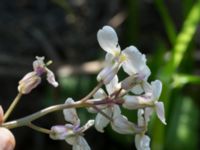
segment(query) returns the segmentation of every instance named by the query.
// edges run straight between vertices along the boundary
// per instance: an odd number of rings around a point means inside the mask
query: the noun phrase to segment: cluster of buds
[[[118,38],[114,29],[109,26],[105,26],[97,32],[97,38],[102,49],[107,52],[105,59],[105,66],[100,72],[97,77],[97,80],[105,85],[106,92],[101,88],[97,90],[97,92],[93,94],[93,98],[86,100],[93,105],[88,106],[88,112],[97,114],[95,120],[89,120],[85,125],[81,126],[80,121],[76,112],[75,108],[65,109],[64,111],[65,120],[69,123],[65,125],[52,126],[50,136],[52,139],[63,140],[72,145],[74,150],[90,150],[90,148],[83,136],[83,133],[92,126],[94,125],[97,131],[104,132],[105,127],[110,124],[113,130],[121,134],[135,134],[135,145],[138,150],[150,150],[150,137],[146,134],[148,127],[148,123],[153,112],[155,111],[162,123],[165,124],[164,106],[163,102],[158,102],[162,89],[162,81],[156,80],[150,83],[148,81],[148,77],[150,76],[151,72],[146,63],[146,58],[135,46],[129,46],[122,51],[118,43]],[[136,123],[129,121],[127,117],[122,114],[121,107],[131,110],[138,110],[138,122]],[[128,76],[123,81],[119,81],[117,74],[121,67]],[[68,98],[65,103],[73,104],[75,100]]]

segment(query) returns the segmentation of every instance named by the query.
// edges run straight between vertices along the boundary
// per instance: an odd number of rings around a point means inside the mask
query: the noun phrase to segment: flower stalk
[[[23,94],[20,92],[19,92],[9,107],[5,114],[3,119],[4,121],[5,122],[8,118],[9,116],[12,112],[20,100]]]

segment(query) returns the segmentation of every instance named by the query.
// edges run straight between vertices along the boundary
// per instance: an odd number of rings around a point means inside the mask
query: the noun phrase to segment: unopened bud
[[[122,89],[126,90],[130,89],[136,85],[142,82],[143,78],[142,79],[139,75],[138,77],[138,74],[133,74],[135,75],[132,75],[124,79],[121,83],[121,85]]]
[[[0,150],[13,150],[15,146],[15,139],[13,135],[10,131],[11,130],[9,130],[5,128],[0,128]]]
[[[0,104],[0,124],[4,123],[3,122],[3,116],[4,114],[2,106]]]
[[[124,102],[122,106],[127,109],[128,109],[132,110],[141,108],[150,107],[153,105],[154,105],[153,102],[149,97],[139,96],[126,95],[125,97],[124,95]]]
[[[27,74],[19,81],[18,90],[19,92],[23,94],[27,94],[32,91],[32,89],[36,88],[40,83],[41,82],[41,78],[35,73],[37,72],[31,72]]]
[[[110,82],[114,77],[117,73],[119,68],[119,65],[115,64],[117,65],[105,67],[98,75],[97,78],[98,81],[103,81],[104,85],[105,84],[111,83]]]

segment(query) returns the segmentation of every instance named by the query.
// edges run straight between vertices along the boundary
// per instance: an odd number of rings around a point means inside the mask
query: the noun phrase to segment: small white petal
[[[151,74],[151,71],[147,65],[145,65],[143,69],[139,72],[140,76],[144,77],[144,79],[146,82],[148,78]]]
[[[102,70],[100,72],[97,77],[97,80],[100,81],[98,82],[103,81],[104,84],[108,84],[114,77],[117,73],[119,68],[119,66],[116,62],[116,64],[112,66],[108,66],[106,67]]]
[[[137,150],[150,150],[150,139],[147,135],[143,135],[137,134],[135,137],[135,143]]]
[[[101,88],[92,96],[96,99],[101,99],[107,97],[107,95],[103,89]]]
[[[112,108],[113,116],[113,117],[117,117],[117,116],[121,115],[121,111],[119,106],[115,104],[114,104]]]
[[[141,84],[138,84],[134,86],[131,90],[131,92],[138,95],[143,93],[144,91]]]
[[[145,117],[145,121],[147,125],[150,120],[150,118],[153,112],[153,108],[149,107],[145,108],[145,115],[144,113]]]
[[[73,124],[74,125],[79,125],[80,124],[80,120],[79,119],[75,108],[70,108],[68,109],[64,109],[63,112],[65,120]],[[75,101],[71,98],[68,98],[65,102],[65,104],[73,104],[74,102]]]
[[[106,85],[106,89],[108,93],[108,95],[110,95],[116,91],[117,90],[119,90],[120,86],[119,82],[118,84],[118,78],[116,74],[113,79]]]
[[[163,102],[159,102],[155,103],[155,105],[156,113],[158,117],[161,121],[162,123],[166,125],[165,117],[164,106]]]
[[[95,120],[95,129],[96,127],[97,131],[102,132],[104,132],[104,129],[109,123],[111,121],[106,118],[100,113],[98,113]],[[103,110],[102,110],[107,116],[111,117],[112,115],[112,109],[111,108],[107,108]]]
[[[153,94],[153,100],[156,101],[158,100],[161,94],[162,88],[162,82],[160,80],[156,80],[152,82],[151,81],[152,88],[153,92],[152,90]]]
[[[143,88],[146,94],[147,93],[152,93],[152,85],[145,81],[143,83]]]
[[[113,118],[113,122],[111,124],[113,130],[121,134],[133,134],[135,130],[135,124],[129,121],[128,120],[125,116],[121,115],[119,115]]]
[[[58,85],[58,83],[55,79],[55,76],[53,72],[50,70],[46,68],[47,74],[47,81],[55,87],[59,86]]]
[[[112,66],[115,62],[115,56],[111,55],[113,54],[107,53],[106,52],[105,59],[105,65],[108,66]]]
[[[126,58],[122,65],[122,66],[124,70],[127,74],[132,75],[138,73],[145,72],[147,71],[143,69],[146,67],[146,58],[144,54],[141,54],[137,48],[133,46],[129,46],[131,47],[127,47],[125,50],[124,49],[122,53],[124,54]]]
[[[72,136],[65,139],[65,141],[69,144],[73,146],[74,145],[77,143],[77,136],[75,135],[76,136]]]
[[[81,128],[81,132],[84,132],[94,125],[95,121],[96,120],[90,120],[82,127]]]
[[[117,35],[115,31],[112,27],[108,26],[104,26],[103,28],[98,31],[97,36],[98,41],[102,49],[111,54],[114,56],[119,55],[120,53],[120,48],[118,44],[118,39]]]
[[[84,137],[80,136],[79,135],[76,139],[76,143],[74,144],[73,145],[73,150],[90,150],[91,149]]]

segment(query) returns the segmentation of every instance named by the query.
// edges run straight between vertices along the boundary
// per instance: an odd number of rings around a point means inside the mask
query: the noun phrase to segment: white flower
[[[135,145],[137,149],[138,150],[150,150],[150,140],[149,136],[148,136],[141,132],[140,134],[136,134],[135,139]],[[144,111],[143,109],[139,109],[138,112],[138,125],[139,127],[143,127],[147,128],[147,122],[144,116]]]
[[[135,143],[137,150],[150,150],[150,140],[149,136],[146,135],[136,134],[135,139]]]
[[[150,99],[154,104],[154,106],[152,107],[147,107],[145,110],[145,115],[147,120],[149,120],[150,115],[152,114],[153,110],[155,110],[158,117],[161,121],[162,123],[166,125],[165,116],[164,106],[163,102],[158,102],[159,99],[162,91],[162,85],[161,81],[157,80],[156,80],[152,82],[151,81],[151,85],[145,87],[145,89],[144,89],[146,93],[152,93],[151,99]]]
[[[106,85],[106,89],[108,93],[108,95],[102,90],[104,89],[100,89],[93,95],[94,99],[101,99],[105,98],[110,95],[114,92],[118,90],[119,90],[120,86],[118,82],[118,78],[116,75],[110,82],[110,83]],[[110,123],[110,120],[104,116],[99,112],[97,111],[98,112],[95,120],[95,128],[100,132],[104,132],[104,128]],[[97,106],[98,108],[99,109],[110,118],[112,118],[114,112],[117,111],[118,111],[119,107],[118,109],[119,106],[115,104],[106,104],[100,107]]]
[[[32,91],[32,89],[36,88],[41,82],[41,75],[44,75],[42,74],[47,73],[47,81],[55,87],[59,86],[58,85],[58,82],[55,81],[55,77],[52,71],[47,68],[44,62],[44,57],[36,57],[36,59],[33,63],[33,71],[26,74],[19,82],[18,91],[24,94],[27,94]]]
[[[130,75],[139,74],[140,76],[144,76],[144,78],[146,81],[149,75],[150,75],[150,71],[146,64],[146,59],[145,55],[141,54],[137,48],[133,46],[129,46],[124,50],[122,52],[118,42],[118,38],[116,33],[114,29],[112,27],[108,26],[104,26],[103,28],[98,31],[97,36],[98,41],[102,49],[107,52],[105,60],[106,64],[105,68],[100,72],[97,78],[98,81],[102,81],[105,83],[103,84],[108,84],[112,79],[118,71],[121,66],[122,65],[125,72]]]
[[[164,112],[164,106],[163,102],[158,102],[159,98],[161,94],[162,88],[162,83],[158,80],[155,81],[151,82],[151,86],[149,83],[145,82],[144,83],[146,84],[143,84],[143,89],[145,93],[145,94],[139,96],[129,95],[124,96],[124,100],[123,107],[128,109],[132,109],[145,108],[145,119],[147,120],[151,119],[149,118],[154,110],[155,110],[158,117],[162,122],[164,124],[166,124]]]
[[[64,140],[69,144],[73,146],[73,150],[90,150],[90,148],[88,144],[83,136],[83,132],[84,132],[92,126],[94,125],[94,120],[89,120],[84,126],[80,127],[80,118],[79,120],[76,110],[73,108],[69,108],[71,109],[64,109],[63,112],[65,120],[71,124],[53,126],[51,129],[52,133],[50,135],[51,138],[57,140]],[[75,101],[71,98],[68,98],[65,103],[66,104],[73,104],[74,102]]]
[[[58,86],[58,82],[55,81],[55,77],[52,71],[47,68],[44,62],[44,57],[38,57],[37,55],[36,59],[38,59],[33,62],[33,66],[34,72],[36,72],[37,75],[40,76],[45,73],[47,73],[47,81],[55,87],[56,87]]]
[[[150,75],[151,74],[150,70],[146,64],[146,59],[145,55],[140,53],[138,49],[134,46],[130,46],[126,48],[123,52],[124,58],[125,56],[125,60],[122,64],[122,66],[125,72],[130,75],[139,74],[139,76],[143,77],[146,81],[147,79]]]
[[[96,110],[93,108],[89,108],[89,111],[92,112],[97,112],[97,115],[95,121],[95,128],[100,132],[104,132],[104,128],[110,123],[111,123],[112,129],[117,132],[123,134],[131,134],[135,133],[136,127],[134,123],[129,122],[127,118],[121,114],[121,112],[120,108],[117,104],[108,102],[108,104],[106,104],[98,106],[98,105],[96,106],[98,110]],[[112,98],[112,94],[120,89],[121,85],[118,82],[118,78],[115,74],[115,77],[108,83],[110,84],[106,84],[106,88],[108,95],[102,90],[104,89],[99,89],[94,95],[94,102],[106,98]],[[103,113],[108,117],[111,119],[106,118],[102,113]]]

